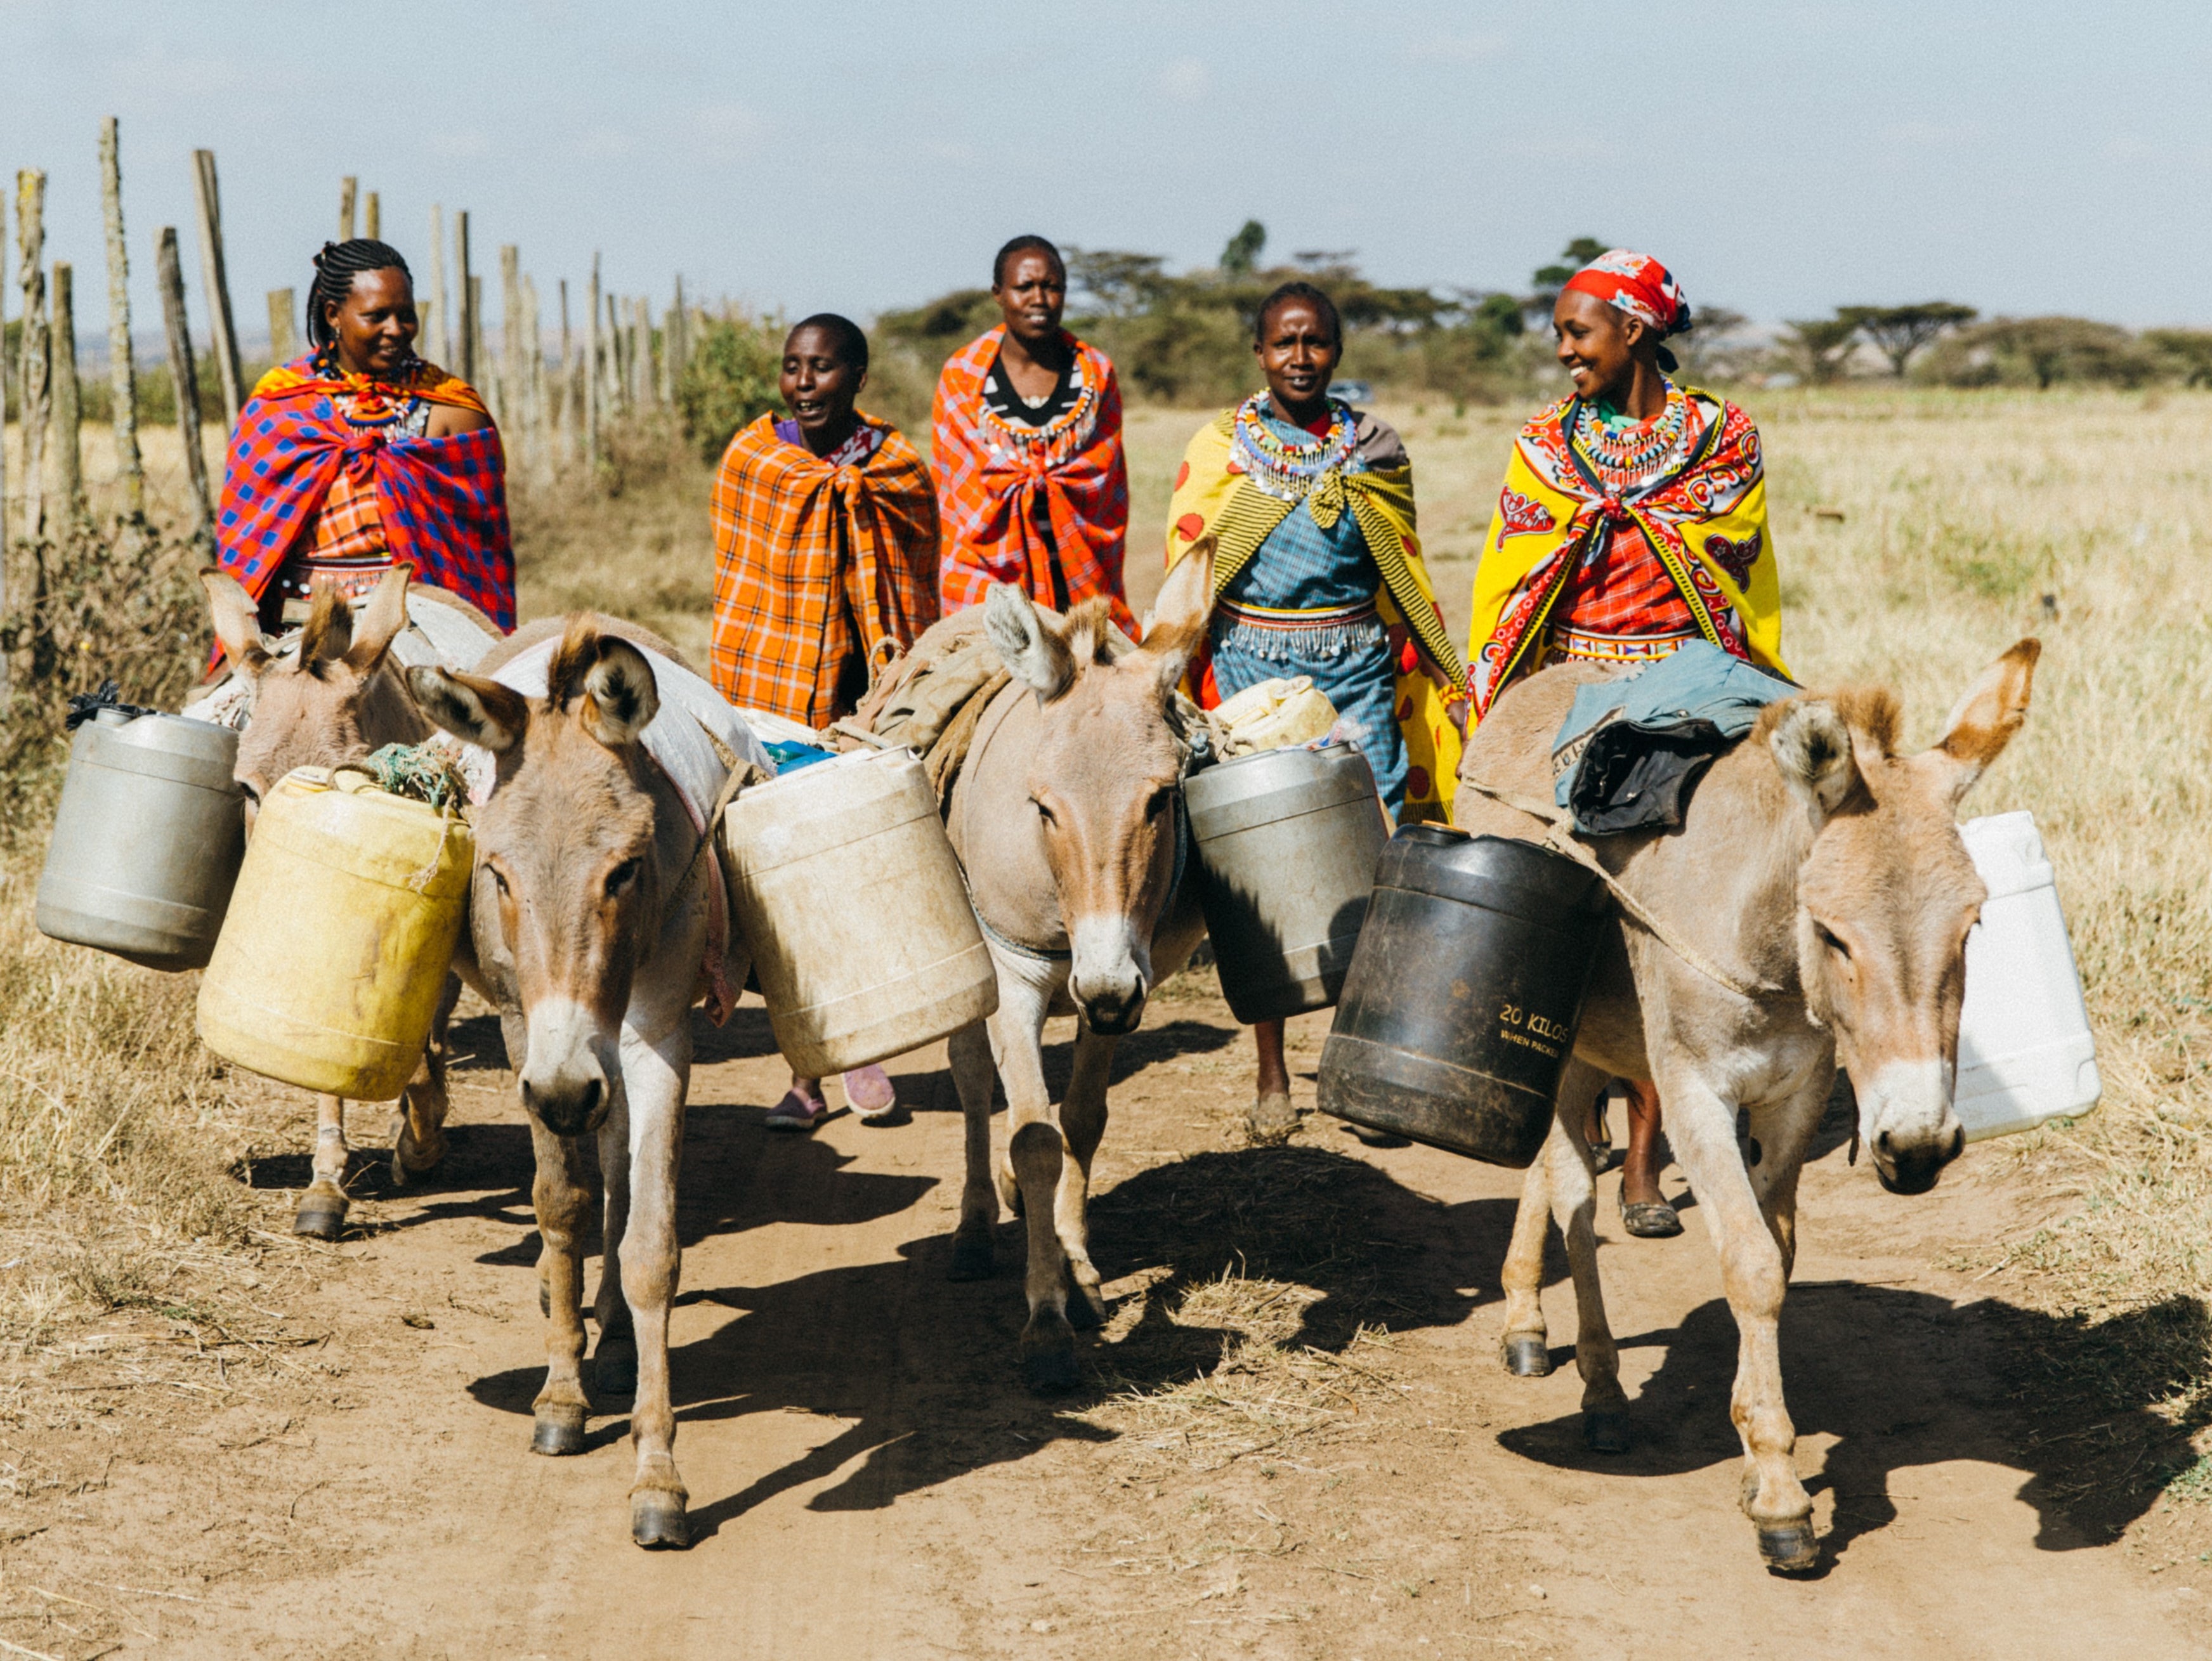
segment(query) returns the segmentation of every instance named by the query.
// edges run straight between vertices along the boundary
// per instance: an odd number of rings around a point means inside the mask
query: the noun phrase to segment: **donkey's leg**
[[[592,1390],[599,1397],[628,1396],[635,1391],[637,1375],[637,1354],[634,1325],[623,1291],[623,1243],[629,1224],[631,1200],[630,1124],[627,1092],[617,1090],[598,1140],[603,1185],[602,1266],[592,1310],[600,1332],[593,1355]]]
[[[688,1495],[672,1453],[675,1431],[668,1360],[668,1314],[679,1282],[681,1252],[675,1220],[678,1179],[691,1047],[688,1018],[680,1013],[673,1028],[654,1043],[625,1028],[622,1045],[623,1085],[629,1118],[629,1216],[620,1266],[621,1283],[636,1337],[637,1376],[631,1419],[635,1464],[630,1497],[634,1542],[642,1546],[685,1547],[689,1544]]]
[[[1060,1106],[1060,1124],[1070,1159],[1064,1167],[1055,1203],[1055,1231],[1067,1259],[1075,1296],[1066,1307],[1072,1325],[1086,1329],[1103,1324],[1105,1308],[1099,1274],[1091,1261],[1087,1246],[1087,1207],[1091,1164],[1108,1119],[1108,1082],[1117,1040],[1093,1033],[1086,1023],[1079,1023],[1070,1085]]]
[[[1785,1281],[1795,1267],[1797,1186],[1811,1139],[1825,1112],[1833,1079],[1833,1065],[1822,1064],[1783,1100],[1753,1111],[1750,1116],[1750,1146],[1744,1150],[1753,1191],[1781,1254]]]
[[[1607,1320],[1597,1263],[1595,1229],[1595,1161],[1587,1137],[1587,1106],[1605,1076],[1589,1064],[1573,1061],[1565,1070],[1558,1100],[1580,1105],[1555,1113],[1554,1125],[1543,1154],[1553,1213],[1565,1238],[1577,1307],[1577,1367],[1584,1382],[1583,1434],[1589,1447],[1601,1453],[1626,1452],[1631,1440],[1626,1401],[1619,1381],[1619,1352]]]
[[[349,1153],[344,1134],[344,1101],[335,1095],[317,1095],[318,1124],[310,1185],[302,1194],[295,1215],[294,1233],[320,1240],[337,1240],[340,1236],[349,1202],[343,1188]]]
[[[433,1170],[445,1157],[448,1143],[442,1128],[449,1106],[446,1072],[448,1030],[463,986],[458,975],[448,974],[422,1060],[405,1089],[393,1119],[392,1176],[395,1187],[405,1187],[411,1174]]]
[[[1024,1374],[1033,1390],[1053,1392],[1072,1388],[1077,1380],[1073,1336],[1065,1313],[1066,1265],[1055,1223],[1056,1197],[1066,1158],[1062,1135],[1054,1119],[1042,1066],[1042,1033],[1052,996],[1067,971],[1066,966],[1000,960],[1000,1004],[989,1022],[994,1050],[1008,1097],[1010,1132],[1007,1168],[1000,1173],[1001,1192],[1016,1200],[1027,1224],[1025,1292],[1030,1315],[1019,1343]]]
[[[580,1230],[590,1200],[580,1140],[556,1136],[532,1117],[530,1123],[536,1159],[533,1203],[542,1242],[539,1266],[541,1303],[549,1316],[546,1379],[533,1403],[533,1452],[549,1456],[581,1452],[588,1402],[579,1375],[584,1338],[580,1306],[581,1274]]]
[[[1528,1168],[1500,1279],[1505,1298],[1505,1329],[1501,1357],[1509,1373],[1528,1377],[1547,1376],[1553,1369],[1540,1300],[1543,1252],[1550,1221],[1550,1186],[1548,1174],[1551,1145],[1565,1138],[1556,1119],[1545,1147]]]
[[[1793,1466],[1795,1430],[1784,1401],[1779,1359],[1778,1320],[1787,1285],[1784,1252],[1763,1212],[1737,1142],[1735,1105],[1717,1094],[1692,1067],[1654,1055],[1670,1145],[1697,1197],[1721,1261],[1724,1292],[1740,1331],[1739,1364],[1731,1399],[1731,1415],[1746,1452],[1742,1506],[1757,1527],[1760,1551],[1771,1567],[1785,1569],[1808,1568],[1816,1559],[1810,1500]]]
[[[1000,1203],[992,1173],[990,1118],[995,1078],[990,1038],[983,1021],[978,1021],[952,1035],[948,1046],[950,1064],[964,1118],[964,1173],[960,1218],[955,1234],[948,1278],[957,1282],[988,1278],[994,1271],[994,1228],[999,1215]]]

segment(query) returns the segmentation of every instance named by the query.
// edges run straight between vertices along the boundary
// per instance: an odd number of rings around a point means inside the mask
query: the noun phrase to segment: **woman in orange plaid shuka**
[[[851,712],[866,689],[871,664],[885,640],[904,648],[936,620],[939,533],[933,482],[920,455],[896,428],[855,409],[854,399],[865,385],[869,351],[864,332],[844,317],[823,313],[805,319],[787,337],[779,385],[790,416],[764,415],[735,434],[721,461],[711,502],[717,559],[711,653],[711,676],[717,689],[742,710],[766,710],[817,729]],[[845,1096],[863,1123],[893,1124],[901,1117],[891,1080],[879,1065],[846,1073]],[[790,1089],[764,1121],[773,1130],[809,1132],[830,1114],[818,1080],[793,1075]]]
[[[710,672],[716,688],[738,707],[766,710],[818,729],[851,711],[866,688],[870,664],[886,640],[903,648],[936,620],[939,531],[933,482],[919,453],[896,428],[854,408],[866,379],[869,350],[864,332],[845,318],[826,313],[807,318],[789,332],[784,349],[780,386],[790,415],[765,415],[735,434],[720,463],[711,503],[717,555]]]

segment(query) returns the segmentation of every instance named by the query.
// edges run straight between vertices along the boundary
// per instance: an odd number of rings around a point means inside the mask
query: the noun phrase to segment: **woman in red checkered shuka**
[[[397,249],[372,239],[324,245],[305,309],[311,353],[262,376],[233,429],[215,530],[220,562],[256,597],[264,631],[282,628],[287,605],[304,602],[316,577],[331,579],[351,598],[365,595],[395,562],[410,566],[415,579],[466,599],[503,630],[514,626],[514,566],[500,437],[481,397],[466,384],[414,355],[418,324],[410,273]]]

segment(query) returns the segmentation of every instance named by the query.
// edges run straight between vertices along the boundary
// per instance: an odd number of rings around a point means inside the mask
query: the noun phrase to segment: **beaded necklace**
[[[1330,427],[1325,436],[1287,441],[1269,427],[1267,416],[1273,404],[1264,391],[1245,400],[1237,410],[1232,432],[1231,458],[1263,493],[1280,500],[1299,501],[1330,470],[1348,470],[1358,452],[1357,421],[1350,406],[1340,400],[1329,399]]]
[[[1663,469],[1682,442],[1688,426],[1688,403],[1679,387],[1667,380],[1664,408],[1652,421],[1615,427],[1609,426],[1589,403],[1580,404],[1572,436],[1577,447],[1609,487],[1621,489],[1636,485]]]

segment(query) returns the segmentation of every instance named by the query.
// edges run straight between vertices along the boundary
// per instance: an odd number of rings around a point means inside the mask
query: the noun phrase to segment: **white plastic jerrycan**
[[[1973,819],[1959,827],[1966,846],[1989,891],[1979,920],[1967,937],[1954,1107],[1970,1142],[2034,1128],[2050,1119],[2084,1114],[2100,1099],[2100,1082],[2081,984],[2053,877],[2031,814],[2024,810]]]

